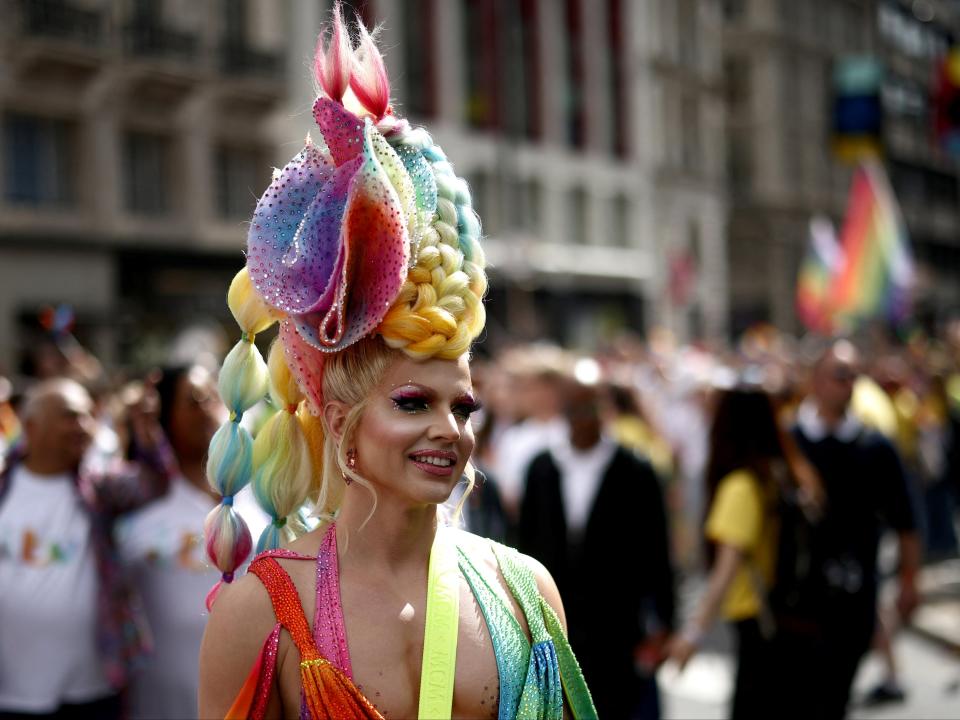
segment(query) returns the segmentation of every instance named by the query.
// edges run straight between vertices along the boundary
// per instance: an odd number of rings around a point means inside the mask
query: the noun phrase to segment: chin
[[[447,477],[423,477],[422,473],[417,473],[419,477],[411,478],[406,486],[412,490],[408,494],[419,503],[436,504],[444,504],[452,494],[454,488],[463,476],[462,471]]]

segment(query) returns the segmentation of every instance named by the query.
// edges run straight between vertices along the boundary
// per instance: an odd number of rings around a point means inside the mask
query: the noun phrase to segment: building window
[[[257,188],[263,187],[265,166],[259,151],[227,146],[222,146],[216,149],[215,160],[217,207],[219,216],[226,219],[241,219],[250,217],[257,202]]]
[[[748,113],[751,93],[751,70],[749,62],[746,58],[732,57],[724,60],[724,87],[726,103],[731,115],[735,117],[741,117]]]
[[[525,104],[525,133],[528,138],[539,139],[542,135],[541,73],[540,50],[540,19],[538,5],[538,0],[520,0],[520,17]]]
[[[567,231],[567,240],[569,244],[581,245],[588,244],[588,196],[586,191],[580,186],[569,191],[567,210],[568,214]]]
[[[247,0],[224,0],[223,11],[223,33],[226,43],[232,45],[244,45],[247,40]]]
[[[471,197],[473,208],[480,218],[484,235],[495,235],[499,229],[499,215],[496,201],[494,185],[489,174],[483,170],[478,170],[466,176]]]
[[[694,69],[698,67],[699,59],[698,10],[700,4],[691,0],[680,0],[677,4],[677,9],[679,57],[680,64],[688,68]]]
[[[635,245],[632,237],[631,206],[631,199],[628,195],[618,194],[611,201],[611,218],[610,229],[611,235],[607,240],[608,244],[621,247],[631,247]]]
[[[522,211],[520,215],[520,227],[532,234],[538,234],[541,228],[542,219],[543,189],[541,183],[534,178],[523,182],[521,187],[523,200]]]
[[[745,10],[745,0],[722,0],[722,9],[724,17],[727,21],[736,21],[743,18]]]
[[[466,117],[468,124],[476,128],[493,130],[499,128],[499,103],[497,29],[497,3],[493,0],[464,0],[462,33],[466,74]]]
[[[355,17],[359,17],[362,23],[368,28],[374,27],[375,23],[375,16],[373,0],[341,0],[342,11],[344,17],[348,22],[352,23]],[[328,12],[330,3],[326,0],[322,0],[323,12]]]
[[[950,43],[946,33],[931,22],[932,17],[920,16],[908,11],[892,0],[886,0],[877,7],[877,22],[881,36],[897,50],[907,55],[919,59],[940,57],[949,47]]]
[[[608,114],[611,124],[612,152],[619,157],[626,157],[629,151],[627,140],[628,131],[627,126],[628,111],[627,86],[625,75],[625,48],[623,0],[607,0],[607,44],[611,108]]]
[[[67,121],[8,112],[5,119],[5,161],[6,197],[12,203],[28,205],[69,206],[74,204],[75,198],[73,177],[75,136],[75,127]]]
[[[742,197],[750,193],[752,181],[752,158],[751,154],[752,138],[749,129],[742,128],[730,133],[727,160],[727,167],[729,180],[732,191],[735,196]],[[827,147],[825,142],[822,147]]]
[[[515,176],[503,181],[503,202],[506,213],[506,222],[511,229],[519,230],[535,236],[539,231],[541,226],[542,198],[543,193],[541,183],[536,179],[522,179]]]
[[[537,14],[537,0],[521,0],[517,2],[500,3],[498,17],[499,24],[498,33],[501,39],[500,51],[503,59],[499,69],[502,74],[499,83],[502,88],[504,101],[501,105],[502,109],[504,130],[511,136],[537,138],[540,133],[539,66],[539,40]]]
[[[126,208],[134,214],[153,216],[162,215],[168,212],[170,207],[169,188],[169,171],[168,164],[170,149],[170,139],[164,135],[142,132],[129,132],[125,139],[124,155],[126,199]]]
[[[436,113],[436,67],[434,38],[435,34],[435,0],[404,0],[402,8],[402,26],[403,40],[405,93],[402,99],[407,114],[423,117],[433,117]]]
[[[583,42],[583,9],[580,0],[565,0],[566,53],[565,62],[565,99],[566,131],[568,143],[575,148],[583,148],[586,142],[586,127]]]
[[[683,170],[693,173],[700,169],[701,139],[698,97],[691,95],[687,95],[681,99],[681,127],[682,137],[681,160]]]

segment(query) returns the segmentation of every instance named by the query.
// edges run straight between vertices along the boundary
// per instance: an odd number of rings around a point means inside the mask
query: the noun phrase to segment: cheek
[[[469,458],[472,454],[476,444],[475,434],[471,423],[468,422],[464,427],[458,444],[460,448],[461,452],[464,457]]]
[[[416,443],[423,433],[422,422],[417,421],[417,417],[377,410],[366,414],[357,429],[356,442],[358,453],[366,457],[377,457],[385,460],[402,456]]]

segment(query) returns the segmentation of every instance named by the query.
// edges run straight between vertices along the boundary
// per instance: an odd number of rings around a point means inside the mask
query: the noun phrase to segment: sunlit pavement
[[[855,703],[850,714],[851,718],[869,719],[902,718],[960,718],[960,656],[906,631],[896,641],[896,650],[907,695],[906,702],[865,709]],[[729,654],[706,653],[693,659],[683,674],[679,678],[671,668],[664,668],[659,676],[664,704],[664,718],[681,720],[728,718],[728,699],[732,684],[733,664]],[[857,679],[855,697],[860,698],[880,679],[881,667],[874,658],[865,662]]]
[[[850,717],[863,720],[893,718],[943,718],[960,719],[960,592],[960,563],[952,561],[924,571],[921,585],[925,601],[915,617],[915,627],[901,632],[895,641],[895,652],[907,697],[905,702],[888,704],[871,708],[863,707],[859,701],[881,679],[882,667],[878,659],[871,656],[863,663],[856,681]],[[706,640],[704,650],[693,659],[681,675],[669,665],[661,669],[658,678],[663,696],[664,718],[679,720],[727,718],[734,668],[729,636],[725,628],[717,628]],[[685,594],[687,600],[697,592],[692,590]]]

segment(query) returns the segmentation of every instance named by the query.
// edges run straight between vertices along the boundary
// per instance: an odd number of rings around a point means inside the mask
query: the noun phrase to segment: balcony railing
[[[21,0],[19,4],[23,30],[26,35],[77,41],[88,46],[96,46],[101,42],[103,31],[103,17],[101,11],[78,7],[65,0]]]
[[[157,57],[187,61],[194,60],[198,54],[199,44],[197,36],[193,34],[171,29],[157,24],[142,22],[135,22],[125,27],[125,47],[130,54],[149,57]]]
[[[283,56],[277,53],[270,53],[252,48],[245,44],[229,42],[221,47],[221,64],[222,70],[226,75],[241,76],[253,76],[265,79],[271,79],[280,78],[283,73]]]

